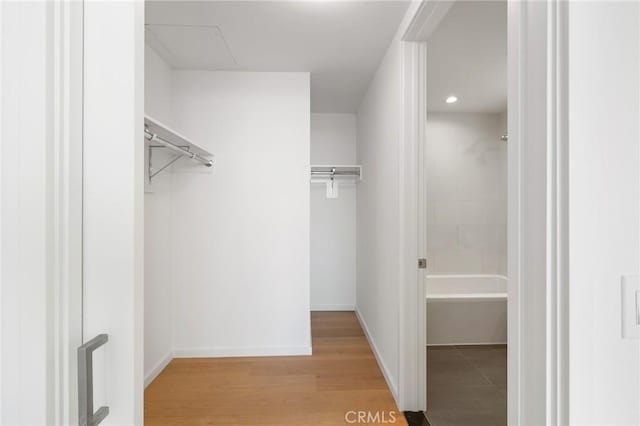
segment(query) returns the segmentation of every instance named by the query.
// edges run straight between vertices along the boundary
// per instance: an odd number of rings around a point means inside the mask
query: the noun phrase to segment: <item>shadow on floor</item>
[[[443,346],[427,347],[427,417],[431,426],[505,426],[507,422],[507,405],[506,401],[507,377],[507,345],[484,345],[482,346]]]

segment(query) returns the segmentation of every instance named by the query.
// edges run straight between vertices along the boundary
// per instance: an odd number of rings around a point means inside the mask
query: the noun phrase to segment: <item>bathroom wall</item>
[[[506,133],[506,114],[466,113],[450,113],[434,112],[428,114],[426,137],[427,143],[427,214],[428,252],[429,274],[506,274],[507,256],[507,143],[500,140],[500,136]]]
[[[311,186],[311,310],[353,310],[355,306],[356,256],[356,184],[348,183],[339,186],[339,198],[326,198],[326,184],[314,182]],[[322,165],[349,165],[356,164],[356,114],[323,114],[311,114],[311,164]]]
[[[145,209],[144,221],[145,233],[144,303],[144,374],[147,382],[157,374],[172,357],[172,314],[171,249],[170,233],[171,225],[171,172],[165,171],[153,178],[151,192],[146,192],[144,197]],[[172,72],[168,65],[162,60],[152,48],[145,46],[145,114],[169,126],[173,126],[174,121],[171,112],[171,84]],[[152,155],[154,167],[159,167],[167,160],[165,150],[155,149]]]
[[[175,356],[241,356],[309,354],[311,350],[310,329],[310,189],[309,178],[310,156],[310,78],[309,73],[174,71],[172,86],[172,115],[180,132],[198,142],[215,154],[214,166],[210,169],[188,163],[175,167],[172,180],[171,243],[174,318],[173,339]]]

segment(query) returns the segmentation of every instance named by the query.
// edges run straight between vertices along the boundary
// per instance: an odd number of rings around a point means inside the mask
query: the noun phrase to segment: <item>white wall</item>
[[[172,113],[175,118],[176,128],[215,153],[213,169],[193,168],[188,173],[177,170],[173,176],[171,245],[174,316],[173,334],[175,356],[210,356],[308,354],[311,350],[310,331],[310,194],[309,177],[310,155],[310,98],[308,73],[275,73],[176,71],[174,75]]]
[[[574,425],[640,425],[640,341],[621,339],[621,276],[640,274],[640,145],[640,85],[640,8],[637,2],[576,2],[569,5],[569,68],[570,232],[570,422]]]
[[[145,382],[147,383],[158,374],[171,358],[172,352],[172,321],[171,242],[170,238],[171,222],[171,173],[167,171],[154,176],[152,184],[152,192],[146,192],[144,197],[145,205],[145,301],[144,362]],[[170,126],[174,125],[171,111],[171,70],[152,48],[145,46],[145,114]],[[158,168],[168,159],[164,149],[153,149],[152,165]]]
[[[439,113],[433,112],[428,114],[426,135],[427,163],[427,235],[429,274],[507,274],[507,143],[499,139],[506,131],[503,114],[469,113]]]
[[[310,352],[309,287],[309,186],[308,171],[310,151],[309,79],[306,73],[242,73],[178,72],[172,71],[151,48],[146,47],[145,113],[199,142],[216,155],[214,169],[207,169],[184,160],[153,178],[151,192],[145,193],[145,381],[150,383],[173,356],[194,356],[297,354]],[[348,152],[348,121],[337,118],[337,131],[342,134]],[[156,168],[169,158],[162,150],[154,150],[152,164]],[[319,147],[344,156],[337,145]],[[346,291],[336,303],[349,303]]]
[[[357,161],[362,165],[364,178],[358,187],[357,198],[357,278],[356,301],[358,314],[373,345],[390,388],[397,399],[399,350],[398,331],[398,305],[400,273],[400,240],[402,230],[400,224],[400,135],[402,118],[401,111],[401,43],[396,39],[392,43],[376,73],[359,108],[357,116]]]
[[[339,198],[326,198],[326,184],[314,182],[311,186],[311,310],[353,310],[355,305],[356,259],[356,184],[348,183],[339,186]],[[311,114],[311,164],[324,165],[351,165],[356,163],[356,114]]]

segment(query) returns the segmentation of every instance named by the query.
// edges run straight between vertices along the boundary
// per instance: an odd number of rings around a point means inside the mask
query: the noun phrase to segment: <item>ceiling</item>
[[[175,69],[235,70],[252,71],[311,71],[311,112],[356,112],[361,99],[405,13],[408,2],[400,0],[382,1],[316,1],[146,1],[146,41]]]
[[[427,97],[429,111],[486,112],[497,113],[506,111],[507,106],[507,1],[479,1],[456,1],[436,30],[427,41]],[[450,105],[445,102],[446,98],[453,95],[458,96],[458,102]]]

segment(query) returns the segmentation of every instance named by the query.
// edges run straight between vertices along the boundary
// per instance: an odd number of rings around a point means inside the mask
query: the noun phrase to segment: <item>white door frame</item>
[[[403,124],[401,139],[400,214],[402,224],[401,247],[401,264],[399,320],[399,380],[398,403],[404,411],[426,411],[426,317],[425,288],[426,270],[418,267],[418,258],[426,258],[427,244],[426,209],[427,204],[426,181],[426,146],[425,141],[427,110],[427,39],[437,27],[453,4],[450,0],[438,1],[424,1],[418,8],[402,39],[402,67]]]
[[[0,293],[2,320],[7,323],[0,332],[1,360],[0,381],[9,391],[0,393],[0,423],[20,425],[33,424],[77,424],[77,398],[71,398],[76,392],[75,350],[81,341],[81,187],[82,165],[81,76],[81,2],[8,2],[0,4],[0,14],[3,43],[0,47],[0,80],[3,108],[0,120],[3,143],[0,153],[11,166],[3,171],[4,181],[0,212],[2,219],[2,259],[3,281]]]
[[[400,193],[401,243],[399,313],[399,369],[398,404],[403,411],[421,411],[425,410],[426,392],[426,355],[425,310],[424,306],[425,294],[425,269],[419,269],[417,263],[419,258],[426,258],[426,221],[420,220],[419,213],[426,208],[426,198],[424,168],[424,136],[426,128],[426,43],[402,43],[403,64],[402,74],[404,99],[402,104],[403,110],[402,140],[400,156]]]
[[[566,1],[538,1],[509,1],[508,8],[509,166],[508,245],[509,309],[508,358],[508,425],[541,424],[559,425],[568,423],[568,297],[567,242],[568,160],[566,124],[567,32]],[[424,162],[424,130],[426,123],[426,41],[454,3],[450,0],[430,0],[422,2],[403,38],[403,114],[404,118],[401,193],[403,197],[403,256],[400,292],[400,371],[399,404],[403,410],[418,411],[426,409],[426,310],[424,300],[424,271],[417,269],[416,260],[426,255],[426,204]]]
[[[78,424],[77,375],[76,350],[82,343],[82,201],[82,104],[83,88],[82,79],[83,41],[83,2],[55,2],[51,4],[52,64],[52,117],[53,129],[52,161],[53,177],[54,257],[53,261],[54,305],[53,339],[55,351],[55,401],[54,412],[56,424]]]
[[[569,199],[568,116],[568,21],[566,1],[509,2],[509,217],[509,365],[508,424],[569,425],[568,412],[569,405],[568,348],[569,339],[568,204]]]
[[[39,162],[22,162],[46,177],[46,187],[23,187],[27,198],[45,197],[42,214],[46,219],[46,231],[39,236],[46,246],[45,264],[32,264],[32,270],[41,272],[46,282],[46,322],[40,325],[45,345],[28,335],[31,345],[16,348],[15,352],[45,359],[48,374],[44,380],[31,368],[19,369],[20,382],[38,382],[41,386],[8,396],[0,395],[0,418],[12,424],[78,424],[77,347],[101,331],[111,335],[94,368],[96,394],[112,409],[103,424],[143,424],[142,336],[143,238],[142,206],[143,198],[143,94],[144,6],[142,2],[61,2],[14,3],[10,12],[21,16],[16,22],[30,22],[22,31],[47,34],[37,52],[32,51],[29,59],[43,55],[46,67],[24,67],[33,71],[21,79],[44,75],[44,89],[22,103],[27,109],[42,105],[41,113],[24,120],[24,129],[46,127],[46,145],[14,140],[11,145],[27,147]],[[85,311],[82,304],[88,290],[93,301],[92,312]],[[84,202],[87,179],[92,186],[89,206]],[[4,404],[8,407],[29,407],[5,416]],[[89,40],[85,38],[85,23],[88,18],[91,26]],[[0,350],[6,347],[7,335],[0,333]],[[32,212],[37,206],[25,204],[24,209]],[[15,82],[17,88],[29,82]],[[101,228],[117,231],[100,233]],[[3,215],[6,201],[1,197]],[[2,146],[2,156],[10,151]],[[86,67],[92,72],[87,80]],[[25,140],[33,135],[26,131]],[[28,298],[40,297],[33,292]],[[0,4],[0,19],[4,11]],[[89,154],[89,169],[85,164]]]

